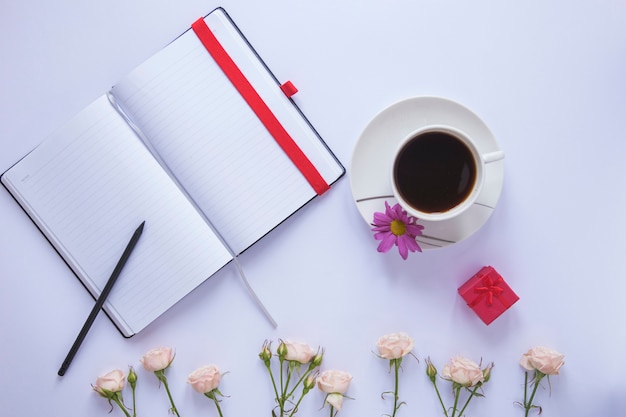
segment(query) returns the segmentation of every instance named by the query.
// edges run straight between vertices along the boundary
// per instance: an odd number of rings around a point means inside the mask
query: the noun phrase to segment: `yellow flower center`
[[[390,225],[390,230],[394,235],[399,236],[404,235],[406,231],[406,227],[405,223],[399,220],[393,220]]]

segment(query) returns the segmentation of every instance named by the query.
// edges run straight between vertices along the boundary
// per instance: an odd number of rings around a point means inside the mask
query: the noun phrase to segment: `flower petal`
[[[374,236],[375,240],[381,240],[385,239],[388,235],[394,235],[389,231],[380,231],[382,232],[375,233]]]
[[[404,237],[403,235],[404,241],[409,251],[413,252],[417,251],[421,252],[421,249],[419,245],[416,241],[414,237],[410,237],[405,235]]]
[[[422,234],[422,230],[424,229],[424,226],[415,224],[407,224],[406,226],[407,230],[407,234],[409,234],[413,236],[418,236]]]
[[[377,225],[389,224],[394,219],[386,213],[376,212],[374,214],[374,224]]]
[[[396,240],[396,244],[398,247],[399,252],[401,256],[404,260],[406,260],[408,256],[408,249],[406,243],[406,239],[402,236]]]
[[[338,411],[340,411],[342,407],[343,399],[343,395],[338,393],[330,393],[332,394],[328,394],[325,401],[330,405],[336,409]]]
[[[384,253],[389,251],[394,245],[395,244],[397,239],[396,236],[391,233],[388,233],[381,241],[381,242],[377,248],[378,252]]]
[[[393,217],[396,219],[402,219],[405,215],[406,217],[406,213],[397,202],[391,209],[391,210],[393,213],[392,217]]]

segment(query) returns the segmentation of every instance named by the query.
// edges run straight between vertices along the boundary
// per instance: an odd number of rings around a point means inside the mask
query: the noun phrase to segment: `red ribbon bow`
[[[482,299],[487,298],[487,306],[492,306],[494,297],[504,304],[505,303],[501,296],[505,289],[498,285],[504,280],[499,276],[494,280],[490,275],[486,275],[481,277],[481,282],[482,286],[474,288],[474,292],[479,295],[471,302],[470,306],[472,307],[478,304]]]

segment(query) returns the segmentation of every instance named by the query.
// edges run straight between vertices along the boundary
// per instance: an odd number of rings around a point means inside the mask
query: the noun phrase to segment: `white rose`
[[[125,375],[123,371],[119,370],[114,370],[102,376],[101,376],[96,379],[95,385],[92,386],[95,391],[102,396],[109,398],[112,393],[120,392],[124,388],[125,382]]]
[[[312,358],[316,355],[316,351],[312,347],[307,344],[298,342],[288,341],[283,341],[282,344],[286,347],[286,352],[285,359],[289,361],[296,361],[302,364],[310,362]]]
[[[345,371],[333,370],[325,370],[317,379],[317,384],[319,389],[326,394],[325,402],[332,406],[337,411],[341,410],[343,402],[344,394],[348,389],[353,376]]]
[[[216,365],[208,365],[197,369],[188,376],[187,382],[198,392],[202,394],[210,392],[217,388],[221,380],[221,375]]]
[[[378,340],[377,345],[379,351],[379,355],[383,358],[388,359],[398,359],[410,353],[414,346],[414,341],[405,333],[394,333],[383,336]]]
[[[352,375],[344,371],[334,370],[325,370],[317,379],[318,388],[322,391],[328,394],[343,394],[347,391],[352,379]]]
[[[544,347],[539,346],[531,349],[520,358],[520,365],[527,370],[537,370],[546,375],[555,375],[559,373],[559,370],[564,363],[564,355],[554,350]]]
[[[161,348],[156,348],[149,351],[141,358],[141,362],[144,368],[148,371],[156,372],[157,371],[163,370],[169,367],[174,358],[174,356],[172,348],[166,347],[159,347]]]
[[[442,373],[443,378],[457,383],[465,387],[471,387],[484,381],[484,375],[478,364],[469,359],[462,357],[457,357],[452,359],[449,363],[444,366]]]

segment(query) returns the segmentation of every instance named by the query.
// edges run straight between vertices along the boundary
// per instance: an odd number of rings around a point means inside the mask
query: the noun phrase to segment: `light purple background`
[[[487,224],[472,237],[450,248],[413,255],[404,263],[396,253],[377,254],[375,241],[352,201],[348,178],[298,213],[240,258],[252,285],[280,325],[274,330],[255,306],[232,266],[222,270],[136,337],[124,340],[104,315],[98,318],[65,378],[55,373],[94,302],[8,193],[0,190],[0,409],[4,415],[106,416],[110,407],[89,388],[97,376],[115,368],[137,367],[139,415],[168,416],[165,390],[139,366],[139,357],[152,346],[174,346],[177,357],[167,375],[182,416],[216,415],[209,400],[197,394],[185,383],[186,375],[203,364],[215,363],[228,372],[221,384],[224,416],[269,416],[274,397],[258,354],[264,339],[292,338],[325,347],[324,369],[344,369],[355,375],[341,416],[375,417],[391,412],[391,402],[379,396],[393,387],[387,364],[373,353],[379,335],[404,330],[415,338],[417,358],[404,361],[399,397],[406,402],[397,416],[442,415],[424,368],[427,355],[441,368],[450,357],[458,354],[496,364],[484,397],[471,404],[467,416],[523,416],[513,403],[522,399],[523,374],[517,360],[530,347],[544,344],[566,354],[566,366],[537,397],[545,416],[618,415],[626,406],[624,393],[625,355],[624,263],[626,147],[624,138],[626,107],[626,5],[622,0],[538,1],[517,2],[430,0],[370,1],[150,1],[3,1],[0,21],[0,172],[5,170],[124,75],[216,6],[224,6],[280,80],[291,80],[301,90],[294,98],[348,169],[355,141],[369,120],[386,106],[410,96],[429,95],[448,97],[469,107],[487,123],[506,154],[504,187],[498,207]],[[488,328],[467,308],[455,290],[483,265],[494,265],[520,297],[520,301]],[[306,398],[298,417],[328,415],[318,391]]]

